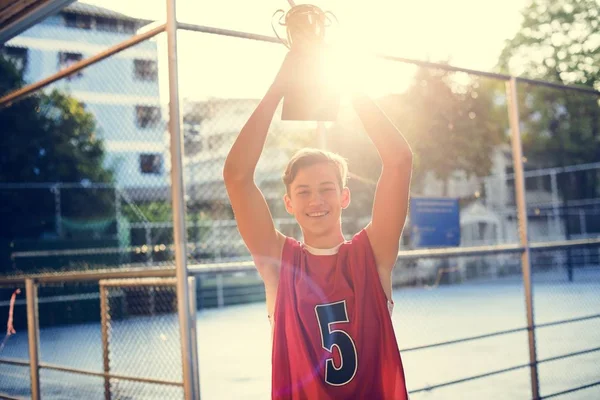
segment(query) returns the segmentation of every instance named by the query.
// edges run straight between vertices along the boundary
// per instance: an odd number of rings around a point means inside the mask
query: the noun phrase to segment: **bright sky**
[[[473,0],[432,0],[428,1],[382,0],[316,0],[312,3],[332,12],[338,17],[341,36],[356,55],[378,52],[395,56],[436,61],[449,61],[453,65],[489,71],[495,66],[504,42],[515,34],[521,23],[521,12],[528,0],[507,0],[500,2]],[[212,35],[184,32],[179,34],[180,90],[183,98],[228,97],[258,97],[262,95],[276,72],[286,49],[282,46],[232,38],[222,38]],[[177,0],[178,21],[273,36],[270,17],[279,8],[290,9],[287,0]],[[81,0],[86,2],[137,17],[164,21],[166,10],[165,0]],[[372,71],[367,78],[374,92],[383,92],[395,85],[399,91],[410,78],[411,70],[397,63],[361,64],[363,71]],[[161,61],[161,92],[166,89],[166,65]],[[159,40],[159,57],[166,62],[164,40]],[[357,60],[368,59],[360,56]]]

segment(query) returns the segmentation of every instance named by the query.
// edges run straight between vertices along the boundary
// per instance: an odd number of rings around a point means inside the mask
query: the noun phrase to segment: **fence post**
[[[32,279],[25,279],[26,289],[27,324],[28,332],[28,341],[29,349],[30,371],[31,393],[31,400],[40,400],[39,364],[39,330],[38,307],[38,299],[37,295],[38,287],[36,282]]]
[[[149,223],[145,223],[145,235],[146,257],[146,262],[148,265],[152,265],[154,260],[153,259],[153,246],[152,242],[151,229],[152,229]]]
[[[121,236],[122,229],[121,228],[121,221],[122,217],[121,212],[121,198],[119,193],[119,189],[116,185],[113,189],[114,190],[115,202],[115,208],[116,230],[117,236],[119,243],[119,247],[120,247],[123,239]],[[123,253],[120,253],[120,259],[123,255]]]
[[[107,292],[108,288],[100,281],[99,289],[100,293],[101,321],[101,336],[103,353],[103,371],[105,375],[104,380],[104,390],[105,400],[111,400],[111,396],[110,379],[108,375],[110,373],[109,342],[109,328],[110,318]]]
[[[223,274],[219,272],[216,275],[216,286],[217,302],[218,308],[223,308],[224,306],[224,291]]]
[[[191,276],[188,279],[189,302],[190,312],[190,335],[192,340],[192,344],[191,348],[192,352],[192,370],[194,379],[192,384],[192,388],[195,399],[200,399],[200,386],[199,382],[200,378],[199,371],[198,344],[197,346],[197,329],[196,316],[197,312],[196,289],[196,281],[195,277]]]
[[[56,183],[52,188],[52,192],[54,193],[55,217],[55,227],[56,233],[61,239],[63,235],[62,228],[61,202],[60,183]]]
[[[171,197],[173,212],[173,224],[177,296],[178,315],[181,341],[182,371],[184,394],[186,400],[194,399],[194,384],[192,350],[192,343],[193,339],[190,330],[189,293],[188,286],[187,251],[187,242],[185,212],[185,200],[183,180],[183,136],[181,130],[181,118],[179,100],[178,71],[177,36],[178,24],[176,10],[176,0],[166,0],[167,16],[166,23],[169,83],[169,123],[171,170]]]
[[[530,251],[528,241],[528,225],[523,166],[523,160],[522,147],[519,124],[519,118],[517,88],[516,78],[512,77],[506,84],[509,117],[511,133],[512,153],[515,178],[514,182],[517,207],[519,234],[520,245],[524,248],[521,258],[521,262],[525,296],[528,333],[530,368],[532,399],[539,399],[539,382],[538,378],[534,320],[531,276]]]
[[[558,188],[557,177],[557,173],[554,168],[551,173],[551,184],[552,198],[553,220],[552,228],[556,236],[551,239],[554,240],[558,240],[562,239],[562,235],[560,235],[560,217]]]

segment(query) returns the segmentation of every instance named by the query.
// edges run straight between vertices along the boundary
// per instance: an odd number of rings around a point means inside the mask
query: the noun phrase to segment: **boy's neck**
[[[320,249],[328,249],[333,248],[339,245],[345,241],[345,239],[341,231],[341,230],[329,234],[323,235],[312,235],[309,233],[303,235],[304,243],[309,246],[313,248]]]

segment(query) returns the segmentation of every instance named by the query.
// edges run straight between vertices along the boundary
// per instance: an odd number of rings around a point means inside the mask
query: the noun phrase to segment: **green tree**
[[[404,93],[387,95],[377,100],[378,104],[408,140],[415,154],[412,184],[413,192],[419,193],[425,175],[429,172],[446,183],[455,171],[463,171],[470,176],[485,176],[490,173],[492,152],[504,138],[503,134],[508,124],[505,110],[499,111],[492,101],[498,89],[493,82],[472,77],[467,78],[443,71],[420,69],[415,75],[413,82]],[[370,215],[375,188],[381,166],[376,150],[363,130],[360,121],[352,109],[342,109],[337,123],[330,129],[328,141],[331,149],[338,152],[348,159],[350,172],[349,186],[352,192],[352,202],[345,216],[364,217]],[[443,193],[447,196],[447,188],[444,183]]]
[[[108,183],[112,181],[112,172],[102,167],[104,156],[103,142],[96,135],[96,125],[93,115],[85,111],[81,102],[55,90],[48,93],[37,93],[0,109],[0,148],[4,149],[0,154],[0,183],[38,183],[57,182],[80,183]],[[3,227],[0,234],[0,239],[11,240],[18,238],[39,238],[43,233],[54,230],[54,194],[47,190],[1,190],[0,217]],[[78,190],[67,198],[62,199],[63,216],[80,220],[106,217],[114,213],[114,193],[110,191]],[[23,86],[24,82],[12,62],[0,57],[0,95],[4,95]]]
[[[596,0],[532,0],[523,12],[523,22],[517,34],[507,42],[500,57],[499,66],[503,71],[535,78],[567,84],[577,84],[600,89],[600,2]]]
[[[564,84],[573,84],[600,90],[600,2],[596,0],[534,0],[523,10],[523,23],[515,36],[507,42],[499,60],[499,68],[504,72]],[[548,88],[530,84],[520,85],[519,102],[524,152],[530,164],[536,167],[551,167],[596,162],[600,161],[600,109],[597,96],[570,90]],[[591,172],[558,177],[563,199],[596,197],[600,195],[598,175]]]
[[[470,176],[484,176],[489,174],[491,166],[490,156],[494,149],[503,139],[504,117],[496,115],[492,99],[494,95],[493,83],[471,77],[467,83],[457,83],[454,74],[439,70],[419,69],[412,84],[405,93],[389,95],[379,100],[379,105],[404,134],[415,154],[413,186],[417,188],[426,173],[431,172],[445,183],[454,172],[460,170],[465,172]],[[364,177],[372,181],[377,179],[380,170],[372,165],[368,168],[365,164],[372,164],[377,155],[367,147],[365,139],[355,142],[353,152],[358,162],[367,171]]]
[[[468,77],[465,83],[457,81],[457,74],[441,70],[421,69],[417,73],[413,84],[400,98],[400,104],[392,113],[397,124],[405,134],[416,155],[415,174],[417,183],[426,172],[431,172],[444,183],[443,195],[447,195],[446,184],[455,171],[463,171],[469,176],[487,176],[491,171],[491,154],[503,138],[502,127],[493,112],[494,108],[492,100],[494,93],[491,82],[481,80],[475,77]]]
[[[499,68],[505,72],[565,84],[573,84],[600,90],[600,3],[596,0],[532,0],[523,12],[523,22],[515,37],[507,42],[499,60]],[[600,109],[597,95],[562,89],[553,89],[527,84],[519,88],[519,104],[524,155],[534,167],[556,167],[600,161]],[[558,174],[558,187],[565,212],[571,199],[595,198],[600,196],[600,175],[595,171],[584,171],[576,174]],[[571,224],[566,216],[563,220],[567,238],[570,238]],[[570,249],[567,265],[569,279],[573,280]],[[597,224],[597,221],[586,221],[590,225]]]

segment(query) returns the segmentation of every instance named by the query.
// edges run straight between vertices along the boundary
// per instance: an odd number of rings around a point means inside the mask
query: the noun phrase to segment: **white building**
[[[114,170],[117,185],[126,188],[142,188],[166,186],[167,172],[164,164],[165,152],[165,124],[161,115],[158,80],[157,43],[150,39],[53,84],[49,87],[64,90],[84,104],[85,109],[95,116],[100,137],[104,140],[106,155],[105,166]],[[49,17],[7,42],[2,51],[21,68],[26,82],[34,82],[47,77],[83,59],[94,55],[130,37],[150,22],[131,17],[102,8],[82,3],[74,3],[62,9],[57,15]]]

